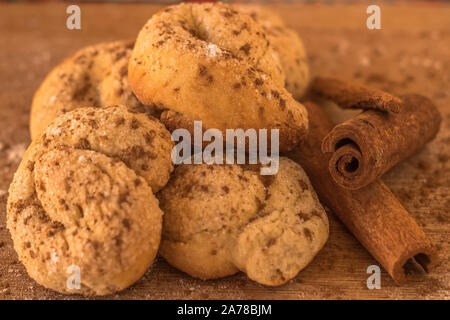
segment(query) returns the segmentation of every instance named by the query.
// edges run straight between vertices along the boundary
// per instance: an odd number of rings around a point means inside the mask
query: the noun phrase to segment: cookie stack
[[[33,101],[30,124],[32,140],[11,184],[7,210],[7,224],[20,260],[31,277],[44,286],[60,292],[90,295],[106,295],[122,290],[137,281],[151,265],[158,252],[172,265],[194,277],[205,279],[223,277],[242,271],[255,281],[267,285],[281,285],[296,276],[316,255],[328,238],[328,219],[303,169],[288,158],[280,157],[278,174],[271,176],[260,176],[260,165],[216,164],[181,164],[174,168],[171,156],[174,145],[170,132],[181,128],[192,131],[194,121],[201,120],[205,128],[225,129],[279,129],[280,151],[290,151],[307,135],[308,121],[306,109],[296,99],[301,97],[308,83],[308,70],[303,46],[297,35],[278,18],[260,8],[210,4],[185,4],[169,7],[153,16],[141,30],[135,43],[123,41],[96,45],[81,50],[53,70],[36,93]],[[79,271],[79,286],[68,286],[69,272],[75,269]]]

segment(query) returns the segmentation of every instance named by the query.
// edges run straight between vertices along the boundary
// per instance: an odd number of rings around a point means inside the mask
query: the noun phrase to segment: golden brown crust
[[[66,59],[49,73],[35,94],[32,105],[30,123],[31,136],[34,141],[54,119],[60,115],[79,107],[105,106],[118,104],[125,105],[133,110],[152,112],[150,108],[146,107],[139,102],[132,92],[128,80],[128,62],[133,46],[133,41],[119,41],[115,42],[103,43],[81,49],[72,56]]]
[[[104,108],[81,108],[58,117],[28,149],[16,173],[10,188],[7,209],[7,224],[20,260],[25,266],[30,276],[43,286],[65,293],[79,293],[87,295],[101,295],[113,293],[128,287],[140,278],[153,261],[159,247],[162,219],[162,212],[152,190],[162,187],[168,179],[172,167],[170,152],[172,144],[169,133],[157,120],[148,118],[143,114],[130,113],[125,106]],[[66,285],[72,264],[80,268],[81,289],[71,289]],[[144,154],[142,160],[127,155],[127,150],[139,149]],[[141,168],[141,160],[152,165],[148,171]],[[146,134],[151,130],[156,131],[152,140],[146,140]],[[150,152],[157,152],[154,157]]]
[[[300,166],[287,158],[281,158],[279,172],[274,176],[261,176],[257,166],[227,165],[179,165],[167,186],[158,195],[164,213],[163,232],[160,254],[171,264],[192,276],[204,279],[218,278],[234,274],[240,270],[246,272],[251,279],[266,285],[280,285],[290,280],[311,261],[327,240],[328,234],[328,220],[306,175]]]
[[[146,179],[153,192],[158,192],[167,182],[173,169],[173,164],[171,158],[171,152],[173,145],[170,134],[163,125],[154,117],[141,113],[133,113],[123,106],[114,106],[101,108],[80,108],[56,119],[46,130],[41,138],[46,145],[50,146],[63,144],[73,146],[80,149],[94,150],[113,157],[117,157],[139,175]]]
[[[309,70],[306,53],[302,40],[294,30],[287,27],[279,16],[261,6],[241,4],[236,4],[232,6],[237,10],[248,14],[256,21],[261,24],[263,29],[266,33],[268,39],[272,45],[274,50],[278,57],[285,75],[285,88],[292,94],[295,99],[301,99],[306,91],[310,79],[309,74]]]
[[[223,4],[181,4],[167,9],[153,16],[139,33],[129,66],[129,79],[134,92],[141,102],[162,109],[170,109],[178,112],[191,121],[202,120],[204,128],[215,128],[221,130],[238,128],[269,129],[280,128],[280,150],[284,151],[292,149],[303,138],[307,130],[307,115],[303,106],[294,100],[284,87],[284,76],[265,33],[260,25],[249,16],[238,12]]]

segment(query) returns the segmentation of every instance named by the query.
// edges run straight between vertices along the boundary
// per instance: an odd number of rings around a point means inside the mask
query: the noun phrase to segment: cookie
[[[256,21],[261,24],[264,30],[278,57],[285,75],[285,88],[292,94],[295,99],[301,99],[303,96],[308,86],[310,78],[309,75],[309,68],[305,49],[302,41],[296,32],[286,26],[281,18],[264,7],[254,5],[236,4],[232,6],[237,10],[249,14]]]
[[[129,80],[133,91],[141,102],[161,110],[170,110],[182,115],[182,120],[171,119],[178,124],[202,119],[204,129],[213,128],[221,130],[238,128],[249,129],[280,129],[280,150],[285,151],[292,149],[305,136],[307,129],[307,113],[303,105],[297,102],[284,87],[284,74],[280,64],[263,28],[248,15],[241,14],[227,5],[219,3],[183,4],[170,7],[156,14],[148,21],[139,34],[129,64]]]
[[[7,206],[7,226],[11,234],[17,254],[30,276],[40,284],[59,292],[89,295],[102,295],[114,293],[128,287],[140,278],[152,263],[159,247],[163,214],[153,193],[165,185],[173,168],[170,156],[172,144],[169,133],[157,119],[140,113],[130,113],[125,106],[103,108],[80,108],[59,117],[50,124],[39,139],[33,141],[20,164],[10,188]],[[69,277],[78,267],[81,285],[79,289],[67,286]]]
[[[328,219],[304,171],[299,165],[287,158],[281,157],[278,172],[275,176],[261,176],[258,166],[246,165],[179,165],[168,184],[158,195],[161,207],[164,212],[163,231],[160,253],[170,264],[194,277],[209,279],[224,277],[243,270],[250,278],[262,284],[273,286],[284,284],[298,274],[315,256],[326,242],[329,232]]]
[[[82,49],[67,59],[49,73],[35,94],[32,104],[30,122],[31,137],[34,141],[54,119],[60,115],[79,107],[107,106],[120,104],[125,105],[133,110],[152,112],[151,108],[146,107],[139,102],[132,92],[128,80],[128,62],[133,46],[133,41],[117,41],[90,46]]]

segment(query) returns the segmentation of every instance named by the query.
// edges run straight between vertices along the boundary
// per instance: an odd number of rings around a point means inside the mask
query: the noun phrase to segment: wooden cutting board
[[[202,281],[191,278],[173,268],[160,258],[141,280],[127,290],[107,298],[158,299],[192,298],[215,299],[450,299],[449,222],[450,194],[450,15],[450,5],[434,3],[403,6],[381,6],[381,30],[367,30],[366,25],[366,6],[280,5],[272,7],[302,36],[306,46],[313,75],[330,74],[357,81],[398,94],[414,92],[428,96],[437,104],[444,118],[439,136],[421,152],[395,167],[383,179],[440,250],[441,265],[428,275],[415,275],[408,284],[400,287],[395,285],[386,272],[382,272],[380,290],[367,290],[367,267],[377,263],[330,212],[331,233],[328,242],[312,263],[294,279],[284,286],[273,288],[265,287],[249,280],[242,274],[214,281]],[[1,4],[0,9],[0,299],[68,299],[81,297],[62,295],[42,287],[29,278],[13,249],[13,245],[5,225],[7,190],[24,151],[30,141],[28,127],[30,106],[34,92],[49,71],[66,57],[82,47],[104,41],[134,38],[147,19],[161,7],[152,5],[82,4],[82,30],[66,30],[66,4],[31,5],[27,4],[12,5]]]

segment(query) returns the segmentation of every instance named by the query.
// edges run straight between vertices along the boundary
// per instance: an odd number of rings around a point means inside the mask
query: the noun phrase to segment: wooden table
[[[441,265],[430,274],[414,276],[408,284],[398,287],[383,270],[380,290],[367,290],[367,267],[377,263],[334,216],[330,214],[331,232],[328,242],[312,263],[294,279],[284,286],[273,288],[264,287],[248,280],[244,274],[213,281],[196,280],[176,270],[160,258],[141,280],[127,290],[108,298],[163,299],[183,298],[274,299],[450,299],[449,229],[450,187],[450,18],[450,6],[436,3],[432,5],[381,6],[382,30],[367,30],[365,6],[328,6],[322,5],[273,7],[303,36],[313,74],[333,74],[344,78],[353,79],[394,93],[415,92],[427,95],[435,101],[443,115],[443,123],[438,137],[421,152],[393,169],[383,178],[440,250]],[[81,297],[62,295],[46,289],[30,279],[13,249],[13,245],[5,225],[5,208],[8,187],[24,151],[30,141],[28,127],[30,105],[33,94],[47,73],[65,57],[84,46],[117,39],[134,38],[144,23],[159,7],[151,5],[82,5],[82,30],[68,31],[65,25],[67,4],[31,5],[6,5],[0,6],[0,299],[64,299]]]

